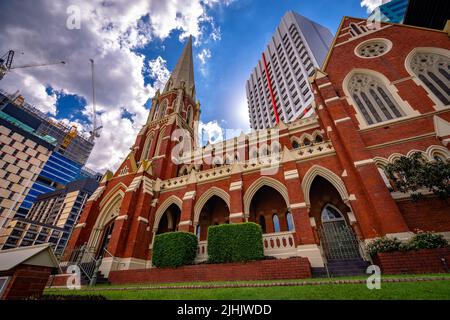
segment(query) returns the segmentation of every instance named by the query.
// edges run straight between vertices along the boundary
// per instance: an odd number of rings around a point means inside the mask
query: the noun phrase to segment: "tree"
[[[424,158],[420,152],[416,152],[408,157],[403,156],[399,159],[395,160],[392,164],[388,164],[385,169],[388,178],[392,180],[397,190],[404,193],[410,192],[413,200],[415,201],[423,198],[422,190],[428,190],[432,192],[441,199],[447,199],[450,195],[450,161],[439,160],[428,162]]]

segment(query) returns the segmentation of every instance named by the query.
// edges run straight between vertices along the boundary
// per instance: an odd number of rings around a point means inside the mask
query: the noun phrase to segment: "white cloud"
[[[0,10],[0,53],[13,49],[23,51],[23,55],[17,57],[15,63],[23,64],[64,59],[68,63],[64,66],[52,66],[40,68],[17,69],[6,76],[0,84],[2,88],[12,93],[19,89],[26,99],[43,111],[48,112],[57,117],[56,102],[58,97],[46,94],[46,87],[50,86],[57,92],[63,91],[67,94],[75,94],[86,99],[89,105],[81,112],[88,116],[91,112],[91,78],[89,58],[95,59],[97,112],[102,113],[101,119],[104,127],[101,136],[97,141],[88,163],[94,170],[116,169],[131,147],[140,128],[145,122],[148,112],[143,105],[167,79],[167,70],[164,59],[159,57],[145,65],[143,56],[133,51],[134,48],[142,47],[154,38],[164,39],[174,30],[181,30],[180,39],[184,39],[191,33],[196,39],[196,46],[204,39],[220,39],[220,32],[207,12],[208,8],[218,5],[227,5],[232,2],[228,0],[174,0],[170,1],[150,0],[106,0],[102,1],[82,0],[23,0],[9,3]],[[79,6],[81,13],[81,28],[73,30],[66,28],[67,15],[66,10],[69,5]],[[142,70],[149,72],[155,80],[155,86],[145,85]],[[122,118],[122,112],[125,108],[132,116],[132,120]],[[90,130],[88,124],[80,123],[80,128]],[[210,25],[209,29],[204,27],[205,23]],[[142,23],[146,19],[151,23]]]
[[[201,144],[206,144],[208,141],[210,145],[224,140],[224,137],[223,130],[217,121],[211,121],[206,123],[200,122],[198,126],[199,130],[199,140]]]
[[[197,56],[202,64],[205,64],[207,59],[211,58],[211,51],[209,49],[205,48],[201,50],[201,51]]]
[[[158,89],[162,90],[164,87],[170,76],[170,72],[167,67],[167,61],[165,60],[160,56],[157,57],[157,58],[149,61],[147,71],[150,77],[154,80],[155,80],[153,87],[156,91]]]
[[[387,3],[391,1],[392,0],[361,0],[361,7],[365,7],[367,8],[367,12],[370,13],[375,9],[381,5]]]

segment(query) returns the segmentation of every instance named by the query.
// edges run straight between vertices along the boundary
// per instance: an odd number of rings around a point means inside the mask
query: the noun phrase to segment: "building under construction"
[[[33,181],[29,181],[31,187],[13,215],[17,217],[25,217],[39,195],[54,191],[62,188],[69,183],[82,177],[86,177],[99,178],[96,174],[90,170],[84,168],[90,154],[94,145],[93,139],[85,138],[76,128],[54,120],[26,102],[22,96],[18,94],[11,95],[5,92],[0,90],[0,118],[14,124],[19,128],[23,128],[39,136],[53,146],[53,151],[48,158],[39,174]]]

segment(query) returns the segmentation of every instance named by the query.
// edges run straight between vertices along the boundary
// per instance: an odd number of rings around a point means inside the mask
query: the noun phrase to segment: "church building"
[[[450,157],[450,40],[447,32],[382,22],[380,28],[370,29],[366,20],[344,17],[323,66],[309,80],[315,97],[311,107],[315,110],[312,116],[287,123],[280,122],[273,128],[254,132],[204,147],[198,145],[196,125],[200,117],[200,103],[196,100],[191,37],[187,43],[163,91],[155,94],[147,121],[140,131],[129,153],[115,173],[106,173],[98,188],[90,198],[72,234],[65,255],[67,260],[72,251],[84,245],[97,257],[102,259],[101,269],[106,275],[113,267],[121,270],[150,268],[153,240],[157,234],[174,231],[192,232],[199,237],[198,262],[207,260],[207,229],[211,225],[249,221],[261,224],[265,255],[280,258],[307,257],[312,268],[323,268],[328,260],[365,259],[364,242],[386,235],[407,241],[417,229],[439,232],[450,240],[450,212],[448,204],[425,190],[425,199],[414,202],[409,194],[399,192],[385,174],[384,167],[404,155],[421,152],[427,161],[448,161]]]

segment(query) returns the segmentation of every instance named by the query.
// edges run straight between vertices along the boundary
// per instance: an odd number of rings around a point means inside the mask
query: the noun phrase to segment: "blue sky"
[[[235,2],[225,9],[214,10],[210,13],[214,18],[221,30],[221,41],[193,48],[195,57],[205,48],[210,50],[211,56],[203,67],[197,57],[195,64],[195,76],[197,87],[197,97],[201,103],[202,114],[201,119],[205,123],[213,120],[226,121],[225,125],[231,128],[248,128],[248,116],[246,112],[245,83],[283,15],[287,10],[293,10],[329,28],[334,35],[344,15],[359,17],[367,17],[366,9],[362,8],[359,1],[351,0],[336,1],[324,0],[309,1],[287,0],[280,1],[258,0],[244,0]],[[169,38],[156,44],[150,44],[148,48],[142,51],[150,59],[159,55],[166,59],[169,70],[173,70],[183,45],[178,39],[176,30]],[[165,45],[165,51],[160,47]],[[204,73],[199,69],[205,69]]]
[[[201,125],[207,132],[217,132],[218,128],[235,129],[236,134],[249,128],[245,91],[245,83],[283,15],[291,9],[327,27],[334,35],[343,16],[367,17],[367,7],[372,7],[382,0],[316,0],[312,1],[290,0],[112,0],[106,2],[101,0],[22,0],[11,2],[0,11],[0,54],[12,48],[23,53],[16,55],[14,65],[65,60],[67,64],[42,68],[17,69],[7,75],[0,83],[0,87],[12,93],[19,90],[26,100],[51,116],[66,123],[77,125],[80,131],[87,132],[91,130],[92,106],[90,58],[95,59],[96,77],[96,105],[103,127],[102,133],[89,159],[88,166],[99,171],[117,168],[133,143],[148,114],[149,100],[169,76],[169,71],[173,69],[189,34],[194,36],[194,58],[197,98],[201,104]],[[78,28],[69,28],[67,22],[74,17],[80,22]]]

